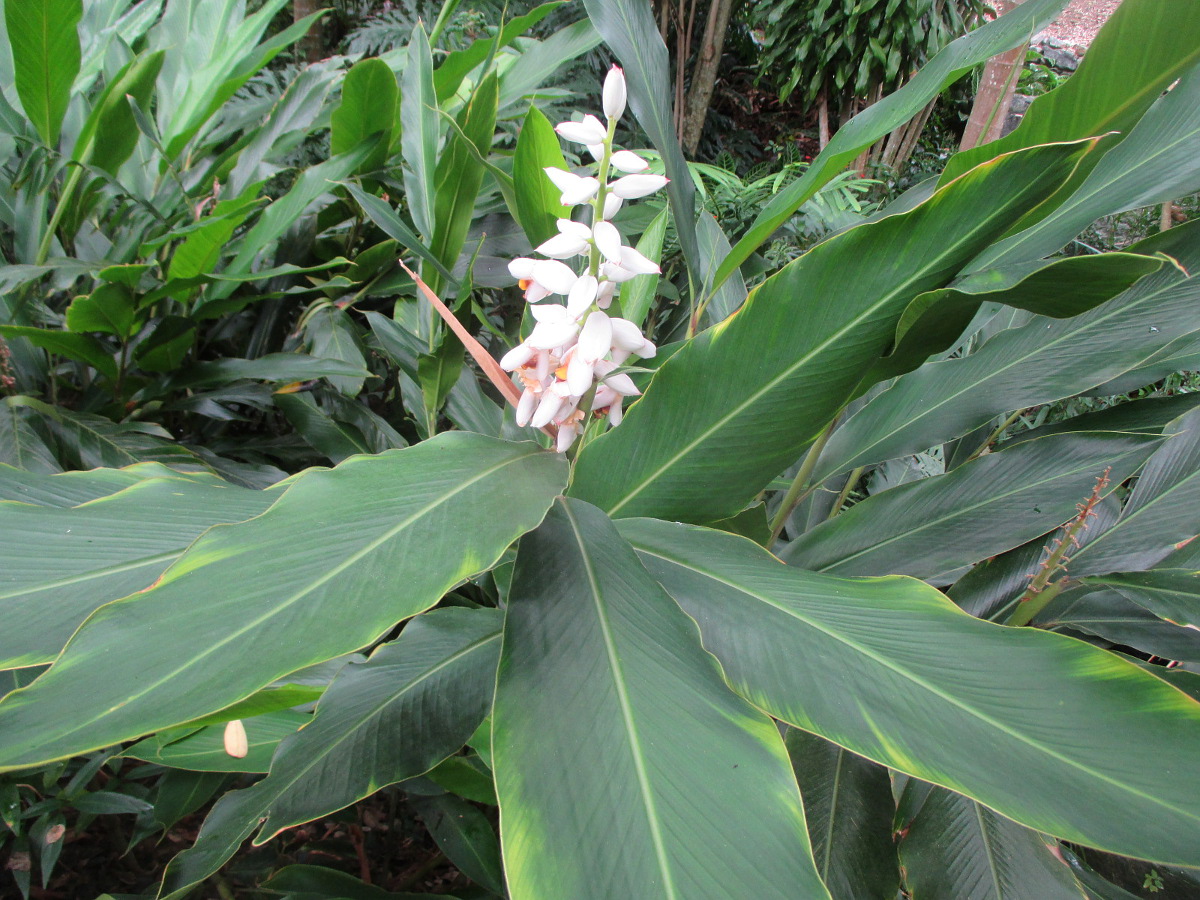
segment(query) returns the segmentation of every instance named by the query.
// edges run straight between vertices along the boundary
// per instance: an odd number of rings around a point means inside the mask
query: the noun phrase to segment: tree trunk
[[[317,62],[326,57],[322,22],[319,18],[311,27],[300,43],[305,61],[310,64]],[[294,0],[293,7],[293,21],[299,21],[318,11],[323,6],[316,0]]]
[[[686,152],[691,155],[696,152],[714,91],[717,74],[734,0],[710,0],[709,13],[700,50],[687,96],[682,131],[682,141]]]
[[[959,150],[966,150],[999,138],[1008,114],[1025,57],[1026,47],[1022,45],[990,59],[986,64],[972,111]],[[1008,12],[1024,0],[996,0],[994,5],[999,15]]]

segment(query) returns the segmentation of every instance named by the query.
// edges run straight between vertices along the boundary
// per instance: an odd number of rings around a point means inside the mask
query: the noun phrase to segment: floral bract
[[[563,206],[591,205],[591,225],[569,219],[558,219],[558,234],[535,248],[544,259],[521,257],[510,262],[509,271],[518,280],[536,323],[526,340],[501,358],[500,367],[514,374],[523,391],[515,416],[520,426],[557,426],[556,449],[565,453],[582,431],[586,410],[606,415],[613,426],[620,423],[624,398],[640,393],[628,375],[616,370],[631,357],[651,358],[657,350],[634,322],[605,313],[621,283],[641,274],[659,273],[659,266],[625,243],[612,220],[625,201],[644,197],[666,186],[667,178],[646,172],[650,163],[630,151],[613,149],[613,133],[626,104],[626,87],[622,70],[614,65],[605,78],[602,96],[606,124],[594,115],[557,125],[556,132],[566,140],[585,145],[597,162],[596,176],[584,176],[556,168],[545,168],[546,175],[560,192]],[[563,261],[585,256],[582,273]],[[626,174],[609,183],[610,168]],[[565,305],[545,301],[554,295],[565,298]]]

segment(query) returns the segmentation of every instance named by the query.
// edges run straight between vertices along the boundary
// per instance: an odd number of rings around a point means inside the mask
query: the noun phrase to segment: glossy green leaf
[[[357,328],[347,312],[334,305],[327,305],[318,309],[309,317],[305,327],[305,334],[314,357],[338,361],[361,371],[366,371],[366,359]],[[365,381],[364,376],[327,375],[329,382],[344,395],[352,397],[359,395]]]
[[[1125,597],[1164,619],[1178,625],[1200,627],[1200,575],[1193,571],[1181,569],[1159,569],[1145,572],[1116,573],[1084,579],[1085,583],[1107,585]]]
[[[995,416],[1076,394],[1134,367],[1167,343],[1197,329],[1195,310],[1200,298],[1200,276],[1185,277],[1172,266],[1164,266],[1115,298],[1082,315],[1063,320],[1036,319],[1019,328],[1004,331],[965,358],[931,363],[903,376],[854,414],[832,435],[812,476],[816,483],[839,472],[926,449],[984,425]],[[1138,252],[1166,251],[1194,273],[1200,261],[1200,224],[1200,220],[1134,246]]]
[[[150,372],[165,373],[174,373],[182,366],[198,337],[198,328],[194,321],[185,317],[168,315],[158,319],[151,332],[146,338],[138,343],[133,355],[134,360],[140,368]]]
[[[578,500],[556,503],[540,528],[521,540],[506,617],[493,720],[492,753],[501,814],[501,835],[509,891],[521,900],[609,898],[829,898],[813,866],[802,806],[780,736],[772,722],[728,690],[717,666],[700,645],[694,625],[648,576],[602,512]]]
[[[1160,437],[1102,434],[1063,434],[1017,445],[1009,451],[984,455],[945,474],[901,485],[872,496],[799,536],[780,555],[787,562],[807,569],[845,575],[911,575],[943,584],[947,574],[1017,546],[1076,517],[1078,504],[1086,500],[1105,471],[1109,469],[1109,491],[1135,473],[1161,442]]]
[[[173,768],[197,771],[262,773],[268,771],[272,756],[280,742],[308,724],[312,717],[308,714],[283,710],[241,720],[247,734],[248,752],[245,757],[232,757],[225,750],[224,738],[225,724],[207,726],[179,740],[163,745],[153,737],[145,739],[124,751],[123,756]]]
[[[720,285],[813,195],[846,168],[861,151],[913,118],[946,87],[970,70],[995,55],[1023,43],[1053,20],[1067,4],[1067,0],[1027,0],[1019,6],[957,39],[942,49],[903,87],[874,104],[842,126],[801,177],[779,192],[760,212],[748,231],[735,245],[716,273],[715,284]]]
[[[75,159],[115,176],[120,168],[133,153],[140,135],[129,104],[133,103],[143,110],[148,108],[154,87],[165,56],[163,50],[139,56],[122,69],[98,98],[77,140],[73,154]]]
[[[375,135],[380,135],[372,153],[360,162],[356,171],[370,171],[379,167],[387,158],[400,126],[399,111],[399,88],[396,75],[382,59],[368,58],[355,63],[347,73],[342,83],[341,102],[333,111],[331,117],[331,154],[338,155],[354,150]]]
[[[119,284],[101,284],[89,295],[76,297],[67,309],[66,318],[67,328],[73,332],[97,332],[111,334],[125,340],[136,333],[138,324],[135,298],[128,288]]]
[[[311,394],[279,391],[272,395],[273,402],[304,441],[336,465],[356,455],[370,453],[371,449],[364,435],[354,425],[337,419],[319,405]]]
[[[47,474],[31,472],[0,464],[0,499],[45,507],[72,507],[103,497],[110,496],[133,485],[152,478],[177,478],[181,480],[198,481],[219,485],[223,483],[219,478],[208,473],[181,472],[158,463],[140,463],[121,469],[98,469]]]
[[[1054,253],[1099,217],[1175,199],[1200,190],[1200,160],[1193,151],[1200,136],[1200,67],[1196,68],[1146,112],[1126,139],[1103,156],[1075,191],[1038,223],[994,245],[970,265],[971,269],[1032,259]]]
[[[1071,632],[1094,635],[1119,646],[1130,647],[1152,656],[1194,664],[1200,663],[1200,631],[1164,621],[1145,607],[1102,585],[1089,584],[1062,592],[1033,621],[1035,627],[1050,629],[1067,629]]]
[[[514,111],[513,107],[526,108],[532,96],[546,82],[553,79],[573,62],[598,47],[603,41],[589,17],[581,19],[559,30],[544,40],[528,40],[519,43],[517,58],[508,66],[496,67],[499,74],[499,109],[508,114]]]
[[[1072,555],[1071,572],[1074,576],[1146,569],[1165,559],[1176,547],[1200,534],[1200,432],[1200,411],[1192,411],[1167,430],[1171,435],[1148,461],[1117,521],[1109,528],[1091,538],[1083,548]]]
[[[671,99],[675,94],[672,88],[669,54],[658,29],[651,6],[643,0],[584,0],[584,6],[591,21],[623,68],[628,90],[628,103],[639,124],[662,159],[669,182],[667,191],[680,244],[693,282],[698,285],[704,282],[702,257],[696,231],[695,188],[674,127]]]
[[[457,286],[457,282],[446,267],[439,261],[412,230],[387,202],[371,195],[352,183],[345,183],[345,187],[353,195],[369,218],[385,233],[437,271],[446,284]]]
[[[810,573],[782,564],[751,541],[698,527],[638,520],[619,523],[649,571],[699,624],[706,649],[716,656],[734,688],[770,714],[883,764],[966,795],[1036,830],[1105,850],[1173,864],[1197,865],[1200,849],[1194,838],[1200,823],[1200,772],[1191,763],[1200,733],[1200,703],[1109,652],[1038,629],[1004,627],[967,616],[934,589],[907,577],[848,579]]]
[[[196,223],[197,227],[185,235],[183,240],[176,248],[170,262],[169,279],[189,279],[211,273],[235,231],[252,212],[259,201],[255,196],[218,202],[210,215]]]
[[[262,513],[280,494],[265,492],[174,477],[148,479],[71,509],[12,503],[0,504],[0,615],[8,625],[0,632],[0,669],[51,662],[85,618],[101,605],[149,587],[201,533],[217,523],[240,522]]]
[[[474,213],[475,205],[485,170],[476,157],[486,158],[491,150],[497,112],[498,86],[496,75],[492,72],[476,89],[456,120],[460,130],[449,137],[435,169],[434,208],[434,229],[429,249],[445,268],[453,269],[463,248]],[[441,292],[442,282],[440,274],[435,271],[425,273],[425,279],[436,294]]]
[[[312,723],[282,743],[271,765],[271,775],[254,786],[222,797],[207,819],[194,846],[170,862],[164,881],[163,894],[180,893],[215,872],[262,823],[259,845],[289,827],[332,813],[387,785],[422,774],[461,747],[489,709],[499,651],[501,615],[493,610],[445,609],[418,616],[406,626],[399,639],[379,648],[365,664],[346,666],[325,691]]]
[[[476,39],[466,48],[449,53],[434,72],[437,102],[441,105],[453,97],[467,75],[499,50],[509,46],[518,38],[524,35],[553,11],[562,5],[565,0],[553,0],[535,7],[527,14],[513,18],[502,27],[498,35]]]
[[[559,139],[552,124],[536,106],[531,105],[525,117],[517,140],[513,163],[514,194],[516,205],[516,216],[531,245],[536,247],[558,233],[555,222],[559,219],[570,218],[570,209],[559,202],[560,194],[543,170],[548,167],[567,169]]]
[[[80,68],[81,54],[77,26],[83,14],[82,0],[16,0],[5,4],[4,12],[8,46],[12,55],[15,87],[23,109],[44,143],[53,149],[57,145],[63,119],[70,99],[71,89]]]
[[[211,530],[165,573],[153,589],[97,611],[78,632],[56,666],[27,691],[10,694],[0,705],[0,760],[2,768],[23,768],[152,732],[227,706],[287,673],[370,644],[398,622],[432,605],[455,583],[489,567],[513,539],[536,524],[565,481],[564,460],[531,444],[513,444],[466,433],[448,433],[414,447],[350,461],[335,469],[312,471],[295,480],[269,511],[246,523]],[[451,525],[467,515],[473,520],[473,541],[465,544]]]
[[[466,801],[449,793],[437,796],[410,799],[438,846],[453,865],[475,883],[499,895],[504,895],[504,877],[498,840],[494,830],[484,813]]]
[[[631,408],[622,425],[591,442],[579,455],[571,493],[621,516],[650,515],[695,521],[719,519],[735,514],[760,490],[799,456],[801,450],[838,411],[873,361],[887,349],[904,308],[920,293],[946,285],[958,267],[1066,178],[1090,144],[1048,146],[1007,156],[972,171],[911,211],[859,226],[820,244],[760,285],[736,314],[687,344],[658,369],[644,397]],[[887,267],[863,267],[862,258],[888,258]]]
[[[363,378],[369,374],[361,362],[350,362],[340,359],[319,357],[296,353],[281,352],[266,355],[253,359],[243,359],[228,357],[198,364],[183,371],[173,382],[178,387],[199,388],[221,386],[230,382],[243,379],[276,382],[306,381],[318,378]]]
[[[112,354],[108,352],[102,343],[91,335],[53,329],[43,329],[30,326],[8,325],[0,325],[0,337],[9,338],[25,338],[35,345],[53,353],[87,364],[105,376],[115,379],[117,375],[117,365]]]
[[[1085,896],[1068,867],[1039,835],[968,798],[934,786],[899,847],[907,886],[917,900],[1082,900]]]
[[[1128,253],[1106,253],[1038,261],[985,270],[959,279],[951,286],[919,295],[906,308],[896,328],[896,346],[888,356],[880,361],[863,382],[869,384],[912,370],[931,355],[949,349],[962,334],[984,302],[998,303],[1054,318],[1067,318],[1087,311],[1127,289],[1140,278],[1160,268],[1164,259]]]
[[[428,900],[433,895],[422,893],[390,892],[376,886],[367,884],[347,873],[326,867],[311,865],[290,865],[273,874],[262,886],[286,900],[364,900]],[[453,895],[440,893],[435,896],[446,900],[457,900]]]
[[[1162,434],[1171,422],[1200,405],[1200,392],[1170,396],[1153,397],[1127,402],[1070,418],[1062,421],[1052,422],[1006,438],[1002,447],[1010,447],[1018,443],[1051,435],[1072,432],[1116,432],[1150,434]]]
[[[417,21],[408,45],[405,68],[402,74],[403,90],[400,97],[401,147],[406,165],[402,174],[408,205],[419,233],[430,239],[434,231],[434,177],[440,133],[437,98],[434,87],[432,52],[422,23]]]
[[[50,473],[61,472],[63,467],[47,443],[46,437],[35,424],[39,417],[32,407],[32,398],[16,395],[0,399],[0,463],[37,473]]]
[[[785,741],[803,798],[812,847],[819,874],[836,900],[895,900],[899,886],[899,865],[891,829],[895,808],[888,770],[815,735],[796,729],[788,729]]]
[[[1105,22],[1076,72],[1052,91],[1035,99],[1013,132],[998,140],[952,156],[940,178],[943,184],[976,165],[1001,153],[1041,144],[1100,135],[1114,131],[1127,134],[1156,97],[1200,60],[1200,21],[1195,16],[1181,15],[1177,0],[1133,0],[1119,6]]]

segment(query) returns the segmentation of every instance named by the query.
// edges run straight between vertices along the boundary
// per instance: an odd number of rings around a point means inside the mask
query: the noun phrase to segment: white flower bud
[[[235,719],[227,722],[224,732],[224,750],[229,756],[240,759],[247,756],[249,747],[247,734],[241,719]]]
[[[569,141],[586,145],[603,144],[607,139],[607,130],[597,117],[588,114],[581,122],[562,122],[554,128],[561,137]]]
[[[649,167],[649,163],[644,159],[631,151],[621,150],[612,154],[610,161],[613,168],[625,173],[638,173],[645,172]]]
[[[556,260],[537,260],[532,268],[531,278],[537,284],[554,294],[566,295],[574,285],[577,277],[574,271],[564,263]]]
[[[508,270],[513,277],[519,280],[528,280],[532,278],[532,273],[533,267],[537,260],[530,258],[521,257],[513,260],[508,264]]]
[[[602,91],[602,110],[609,119],[619,119],[625,110],[627,95],[625,79],[621,68],[615,65],[609,71],[605,79]]]
[[[611,319],[612,333],[612,346],[632,353],[637,351],[645,343],[645,338],[636,324],[624,318],[614,317]]]
[[[587,240],[571,234],[558,234],[535,248],[537,252],[553,259],[565,259],[581,254],[589,249],[589,244]]]
[[[659,266],[632,247],[621,247],[620,267],[636,274],[659,274],[661,270]]]
[[[563,398],[553,391],[544,391],[541,400],[529,423],[532,427],[540,428],[549,424],[564,402]]]
[[[606,220],[612,219],[619,211],[623,204],[623,199],[609,192],[605,197],[602,218]]]
[[[609,352],[612,345],[612,327],[608,316],[600,311],[593,311],[588,317],[579,335],[579,341],[575,350],[575,356],[581,358],[586,362],[593,364]]]
[[[600,286],[596,278],[588,273],[579,277],[567,297],[567,310],[569,315],[574,318],[578,318],[585,313],[596,299]]]
[[[645,197],[663,188],[670,181],[666,177],[653,174],[631,174],[618,179],[609,186],[610,191],[617,196],[629,200]]]
[[[593,229],[593,238],[597,247],[607,261],[619,263],[622,256],[623,246],[620,233],[613,224],[607,221],[601,221],[596,223]]]
[[[567,366],[566,381],[572,395],[582,396],[592,384],[594,363],[590,362],[583,358],[582,354],[577,350],[573,354]]]
[[[503,356],[500,361],[501,368],[510,372],[525,365],[536,355],[536,349],[525,344],[519,344]]]
[[[519,400],[515,415],[516,424],[521,427],[528,425],[537,404],[538,396],[531,391],[526,389]]]
[[[556,227],[561,234],[569,234],[574,235],[586,240],[591,239],[591,229],[585,224],[568,219],[558,219],[556,222]]]
[[[579,331],[579,326],[577,322],[571,320],[563,322],[540,322],[533,330],[527,339],[527,343],[538,349],[549,350],[565,345],[575,338]]]
[[[599,189],[599,182],[595,177],[587,176],[579,176],[555,167],[546,167],[544,171],[550,179],[561,192],[560,202],[567,206],[573,206],[588,202],[595,196]]]
[[[611,304],[612,299],[616,292],[617,284],[611,281],[606,281],[600,284],[595,300],[596,304],[602,309],[607,309]]]
[[[578,435],[580,430],[578,423],[572,420],[566,423],[561,426],[556,437],[556,451],[560,453],[565,453],[570,447]]]

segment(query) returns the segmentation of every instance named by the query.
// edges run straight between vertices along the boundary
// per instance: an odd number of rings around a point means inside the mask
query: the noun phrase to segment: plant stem
[[[851,471],[831,510],[828,518],[832,518],[838,515],[849,494],[860,479],[865,469],[863,465]]]
[[[76,166],[68,177],[61,195],[36,253],[34,265],[40,265],[44,264],[49,255],[51,245],[56,231],[58,227],[81,178],[82,166]]]
[[[1003,421],[970,456],[968,461],[978,458],[993,442],[997,440],[1004,431],[1021,418],[1025,410],[1021,409],[1014,412]]]
[[[818,459],[833,431],[841,414],[834,417],[813,442],[777,512],[773,521],[768,547],[778,539],[792,511],[811,489],[806,490],[808,480],[815,468]]]

